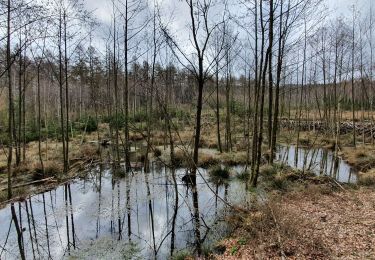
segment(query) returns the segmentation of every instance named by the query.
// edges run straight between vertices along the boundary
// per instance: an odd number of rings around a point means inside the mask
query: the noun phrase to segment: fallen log
[[[12,186],[12,189],[17,188],[23,187],[31,185],[44,183],[50,181],[58,181],[53,177],[47,177],[49,178],[42,179],[20,184]],[[1,191],[5,191],[9,188],[3,188],[0,191],[3,192]]]

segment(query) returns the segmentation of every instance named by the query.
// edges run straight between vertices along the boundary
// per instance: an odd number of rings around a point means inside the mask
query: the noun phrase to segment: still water
[[[52,190],[26,198],[24,201],[11,204],[0,210],[0,259],[20,259],[22,254],[28,259],[164,259],[183,250],[194,251],[197,245],[192,192],[192,188],[181,181],[187,169],[172,170],[153,163],[151,173],[136,171],[122,178],[116,176],[110,166],[98,166],[90,170],[85,177],[60,186]],[[226,202],[243,204],[248,201],[245,184],[235,178],[229,182],[219,185],[210,181],[207,170],[200,168],[197,178],[197,186],[199,206],[199,230],[203,247],[209,245],[214,241],[223,237],[226,231],[225,221],[221,221],[225,215]],[[279,146],[275,157],[278,161],[299,169],[312,171],[317,175],[329,175],[340,182],[355,183],[357,179],[355,171],[343,160],[335,157],[332,151],[321,149],[296,149],[296,146]],[[245,168],[237,165],[230,170],[239,173]]]
[[[276,159],[280,162],[301,170],[311,171],[317,175],[326,175],[331,177],[335,179],[339,182],[346,183],[357,183],[357,178],[356,171],[346,162],[341,158],[335,156],[333,151],[326,149],[319,148],[307,149],[299,147],[297,151],[297,147],[293,145],[289,146],[279,146],[276,155]]]
[[[19,259],[23,252],[26,259],[128,259],[132,258],[151,259],[166,259],[172,254],[184,249],[193,250],[195,245],[192,193],[191,187],[186,186],[181,180],[186,173],[186,169],[179,169],[174,172],[166,168],[153,165],[151,173],[135,172],[123,178],[114,177],[111,167],[97,167],[91,170],[84,179],[78,179],[47,192],[30,197],[21,202],[17,202],[0,210],[0,259]],[[243,203],[245,199],[245,186],[240,181],[234,180],[222,185],[217,185],[209,181],[207,170],[199,169],[200,174],[197,178],[201,239],[204,245],[222,236],[226,228],[220,227],[224,222],[219,220],[225,213],[226,204],[222,200],[232,203]]]

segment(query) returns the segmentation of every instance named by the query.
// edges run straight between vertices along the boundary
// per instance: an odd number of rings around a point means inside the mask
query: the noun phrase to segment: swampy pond
[[[69,184],[63,185],[54,190],[33,196],[22,202],[17,202],[13,206],[9,205],[0,211],[0,245],[1,259],[17,259],[21,256],[18,241],[19,237],[27,259],[60,259],[64,258],[95,259],[120,259],[134,257],[140,257],[144,259],[153,259],[155,254],[160,259],[165,259],[173,253],[180,251],[194,250],[195,240],[191,187],[186,186],[181,180],[186,173],[185,169],[178,169],[173,173],[168,169],[154,164],[151,173],[135,172],[123,178],[113,177],[111,168],[103,168],[97,167],[89,172],[86,178],[75,180]],[[225,207],[223,200],[233,203],[243,203],[245,187],[240,181],[234,180],[222,185],[206,184],[208,180],[207,170],[199,169],[200,174],[197,178],[197,187],[199,199],[200,229],[203,246],[223,236],[220,232],[225,232],[225,227],[218,216],[223,216]],[[12,216],[12,206],[22,232],[18,237]],[[176,184],[173,177],[175,173]]]
[[[110,166],[101,165],[90,169],[84,178],[79,178],[49,191],[29,197],[23,201],[8,205],[0,211],[0,259],[19,259],[22,252],[27,259],[130,259],[134,258],[147,259],[167,259],[170,255],[188,251],[193,252],[196,246],[196,229],[192,196],[192,189],[181,180],[186,174],[186,169],[177,169],[173,171],[161,165],[154,163],[150,173],[146,173],[141,170],[132,172],[125,177],[117,177]],[[227,226],[223,220],[226,213],[226,201],[232,204],[243,204],[249,201],[244,183],[236,178],[232,178],[227,182],[219,184],[210,181],[208,170],[200,168],[197,178],[197,185],[200,223],[199,229],[203,248],[208,247],[227,233]],[[339,158],[335,160],[332,151],[320,149],[298,149],[294,146],[280,146],[276,155],[278,161],[300,169],[310,170],[319,175],[325,174],[333,177],[342,182],[356,182],[356,175],[349,165]],[[232,176],[242,172],[243,166],[231,167]]]

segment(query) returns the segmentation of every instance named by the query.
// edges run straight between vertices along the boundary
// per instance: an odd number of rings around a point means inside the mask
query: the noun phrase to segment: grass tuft
[[[375,186],[375,169],[373,169],[365,173],[360,173],[358,176],[358,183],[359,185],[368,186]]]
[[[210,176],[214,178],[227,179],[230,177],[230,172],[228,167],[216,166],[209,170],[209,172]]]
[[[44,170],[44,177],[43,174],[43,168],[41,163],[39,162],[34,164],[33,167],[33,178],[34,180],[38,180],[44,178],[51,177],[55,177],[59,175],[62,171],[63,170],[61,164],[55,161],[45,161],[47,162],[43,162]]]

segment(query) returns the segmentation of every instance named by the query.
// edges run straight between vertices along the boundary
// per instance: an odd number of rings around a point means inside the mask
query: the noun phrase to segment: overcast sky
[[[110,0],[84,0],[85,5],[88,10],[95,10],[95,15],[98,20],[104,23],[110,23],[112,10],[112,5]],[[371,2],[375,2],[374,0],[325,0],[325,2],[328,6],[331,11],[332,15],[343,15],[347,14],[350,7],[354,4],[359,8],[363,8],[365,6],[369,6]],[[178,8],[178,3],[176,6],[175,2],[181,2],[178,0],[157,0],[158,3],[164,6],[172,7],[176,13],[181,14],[183,12],[179,12],[174,8]],[[177,23],[179,21],[174,21]]]
[[[95,29],[96,44],[98,49],[104,50],[104,40],[108,35],[108,28],[110,27],[112,19],[112,0],[83,0],[87,10],[92,11],[95,17],[100,24],[102,24]],[[158,4],[162,6],[162,11],[164,16],[171,16],[173,13],[173,17],[164,17],[172,22],[168,23],[170,28],[176,35],[187,35],[186,26],[188,22],[189,16],[185,1],[177,0],[156,0]],[[351,17],[351,6],[355,5],[358,10],[365,12],[368,10],[371,3],[375,4],[375,0],[325,0],[324,5],[326,5],[329,11],[329,16],[334,17],[345,16],[349,18]],[[152,6],[153,0],[145,0],[150,2]],[[228,0],[229,3],[238,1]]]

